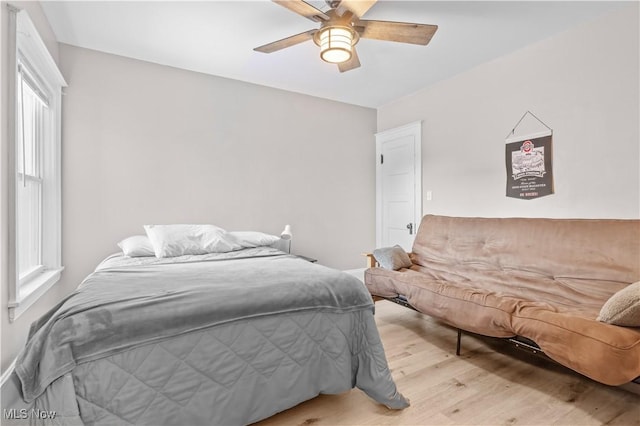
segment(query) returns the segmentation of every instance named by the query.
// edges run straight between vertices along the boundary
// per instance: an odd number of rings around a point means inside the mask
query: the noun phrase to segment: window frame
[[[68,86],[26,11],[9,6],[9,32],[8,89],[9,109],[8,113],[9,141],[8,194],[9,198],[8,227],[8,236],[9,320],[14,321],[31,306],[60,279],[63,268],[61,261],[61,129],[61,102],[62,88]],[[44,90],[49,110],[44,125],[47,133],[40,153],[41,169],[41,228],[40,245],[42,265],[19,280],[17,227],[18,223],[17,200],[17,187],[20,183],[18,177],[17,156],[21,121],[18,112],[19,90],[25,70],[29,79],[35,80],[37,90]],[[35,95],[43,96],[42,92]]]

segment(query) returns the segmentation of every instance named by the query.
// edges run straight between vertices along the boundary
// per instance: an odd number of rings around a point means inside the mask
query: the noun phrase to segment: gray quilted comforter
[[[397,391],[389,372],[374,320],[371,298],[361,282],[348,275],[265,247],[232,253],[167,259],[110,257],[68,297],[32,326],[29,341],[15,364],[24,400],[43,410],[56,410],[55,423],[117,424],[247,424],[262,419],[322,393],[341,393],[356,385],[377,401],[391,408],[405,408],[409,403]]]

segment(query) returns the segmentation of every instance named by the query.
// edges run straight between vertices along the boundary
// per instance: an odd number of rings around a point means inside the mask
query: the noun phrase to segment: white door
[[[415,122],[408,125],[378,133],[376,135],[377,165],[376,169],[377,215],[377,226],[376,247],[387,247],[397,244],[407,251],[411,251],[416,232],[422,216],[421,171],[421,122]]]

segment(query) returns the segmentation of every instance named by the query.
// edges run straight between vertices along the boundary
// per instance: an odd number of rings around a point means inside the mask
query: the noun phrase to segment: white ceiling
[[[378,107],[441,80],[592,19],[629,3],[604,1],[533,1],[379,1],[363,18],[372,19],[437,24],[439,28],[428,47],[374,40],[361,39],[357,46],[362,67],[345,73],[339,73],[336,66],[322,62],[315,44],[311,41],[270,54],[255,52],[254,47],[314,28],[317,24],[267,0],[237,1],[197,2],[170,1],[116,2],[76,1],[65,2],[45,1],[42,6],[59,42],[152,62],[373,108]],[[324,10],[329,9],[321,0],[308,2]]]

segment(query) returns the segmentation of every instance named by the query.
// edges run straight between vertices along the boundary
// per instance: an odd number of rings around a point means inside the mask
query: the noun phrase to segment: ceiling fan
[[[355,47],[360,38],[384,40],[422,45],[427,45],[438,28],[438,25],[431,25],[411,23],[360,19],[378,0],[325,0],[330,8],[326,13],[302,0],[271,0],[274,2],[304,17],[321,24],[319,29],[314,29],[255,48],[257,52],[271,53],[312,39],[320,48],[320,56],[324,61],[337,64],[341,73],[361,66]]]

